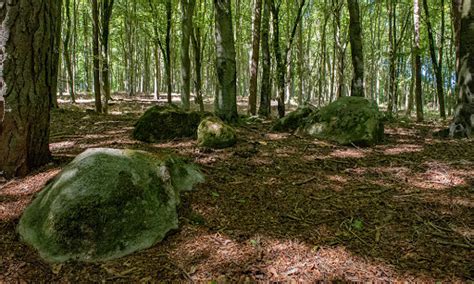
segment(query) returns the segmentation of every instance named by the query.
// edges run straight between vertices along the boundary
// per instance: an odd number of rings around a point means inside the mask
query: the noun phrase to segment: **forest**
[[[474,133],[474,4],[469,0],[271,0],[0,0],[0,282],[201,282],[224,283],[341,281],[345,282],[474,282]]]

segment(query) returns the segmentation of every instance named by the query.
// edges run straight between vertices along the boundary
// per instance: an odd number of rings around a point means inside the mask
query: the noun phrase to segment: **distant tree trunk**
[[[439,104],[440,108],[440,115],[442,119],[446,119],[445,103],[443,86],[442,63],[442,51],[443,39],[440,47],[441,51],[439,54],[440,57],[437,61],[436,54],[436,50],[434,37],[430,19],[429,9],[427,0],[423,0],[423,4],[426,17],[425,21],[427,26],[429,42],[429,46],[430,54],[435,75],[436,79],[436,83],[438,99]],[[442,37],[444,37],[444,22],[442,25]],[[444,10],[444,4],[441,9]]]
[[[474,5],[468,1],[468,5],[463,5],[461,15],[461,24],[460,31],[459,50],[458,87],[459,92],[458,99],[458,104],[455,110],[454,116],[454,120],[450,128],[450,137],[472,137],[473,135],[472,131],[474,126],[474,43]]]
[[[67,82],[72,103],[75,103],[75,86],[74,79],[73,64],[71,59],[72,57],[72,53],[70,49],[71,37],[71,33],[72,25],[70,9],[70,0],[65,0],[66,16],[66,26],[65,28],[66,32],[63,44],[64,48],[64,57],[66,65],[67,77],[68,78]]]
[[[181,44],[181,68],[182,88],[181,97],[182,105],[184,110],[190,110],[191,83],[191,72],[190,47],[190,43],[192,34],[193,24],[193,16],[195,4],[195,0],[181,0],[182,16],[182,23],[181,27],[182,31]]]
[[[387,3],[388,7],[389,19],[389,42],[390,46],[389,61],[389,93],[388,91],[389,98],[387,107],[387,111],[389,114],[397,112],[397,101],[398,101],[396,72],[397,66],[397,52],[398,54],[397,45],[397,15],[396,10],[397,0],[389,0]]]
[[[420,5],[419,0],[414,0],[414,42],[415,64],[415,99],[416,109],[417,121],[420,122],[424,120],[423,107],[422,83],[421,64],[421,45],[420,22]]]
[[[270,30],[270,11],[269,0],[264,0],[263,6],[262,27],[262,36],[261,40],[262,50],[262,74],[261,83],[260,100],[259,115],[266,117],[270,116],[271,112],[271,77],[270,79],[271,62],[270,47],[269,42],[270,38],[269,34]]]
[[[276,64],[277,80],[277,91],[278,113],[280,118],[285,116],[286,108],[285,103],[285,99],[286,79],[285,81],[287,64],[288,64],[289,53],[297,31],[298,25],[301,21],[302,15],[302,11],[305,4],[305,0],[301,0],[299,4],[298,12],[291,31],[286,47],[282,53],[280,41],[280,14],[281,2],[275,4],[275,0],[271,0],[271,6],[273,29],[273,45],[275,57]]]
[[[199,106],[201,112],[205,111],[204,110],[204,104],[202,90],[202,48],[201,29],[197,26],[193,29],[192,40],[194,53],[194,57],[195,79],[195,83],[196,101]]]
[[[93,66],[94,82],[95,102],[96,112],[101,114],[102,110],[101,93],[100,70],[100,63],[99,40],[99,9],[97,0],[92,0],[92,6],[93,28]]]
[[[103,109],[104,113],[108,113],[108,102],[111,97],[110,90],[109,67],[109,30],[110,22],[112,15],[114,0],[102,0],[102,13],[101,17],[102,25],[101,41],[102,49],[102,74],[103,88],[105,101]]]
[[[90,36],[89,31],[89,26],[88,15],[84,11],[83,18],[83,23],[84,51],[84,70],[85,76],[86,92],[90,92],[91,90],[91,85],[90,80],[91,76],[90,71],[90,44],[89,40]]]
[[[231,7],[231,0],[214,0],[216,25],[216,45],[218,86],[216,94],[215,105],[215,114],[227,121],[234,121],[238,119],[236,99],[236,57],[232,22]]]
[[[0,58],[0,118],[0,174],[8,178],[25,175],[34,169],[48,162],[50,158],[49,142],[50,100],[55,90],[57,75],[57,67],[53,65],[57,63],[59,54],[57,50],[60,32],[61,12],[62,1],[50,0],[37,0],[33,1],[17,0],[0,3]]]
[[[165,48],[165,67],[167,87],[167,100],[170,105],[172,102],[172,81],[171,58],[171,39],[172,17],[172,0],[167,0],[166,3],[166,15],[167,23],[166,27]]]
[[[362,31],[360,18],[359,5],[358,0],[348,0],[348,4],[350,17],[350,25],[349,30],[352,55],[352,62],[354,70],[354,73],[351,86],[351,95],[353,96],[364,97],[364,59],[363,52]]]
[[[253,23],[252,40],[252,53],[250,65],[250,78],[249,101],[249,113],[252,115],[256,115],[257,109],[257,102],[258,80],[258,76],[260,48],[260,36],[261,18],[262,4],[262,0],[255,0],[255,7]]]

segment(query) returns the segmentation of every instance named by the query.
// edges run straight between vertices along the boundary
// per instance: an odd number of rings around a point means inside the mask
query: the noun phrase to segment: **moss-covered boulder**
[[[273,131],[294,131],[301,127],[304,122],[306,118],[316,111],[317,111],[317,108],[311,105],[307,104],[286,115],[286,116],[276,121],[272,128]]]
[[[162,140],[166,140],[178,138],[191,138],[195,137],[197,129],[202,118],[209,115],[208,113],[191,112],[187,112],[174,105],[170,105],[166,106],[155,106],[147,110],[137,122],[133,132],[133,138],[145,142],[157,142]]]
[[[216,148],[218,149],[223,148],[230,147],[236,144],[236,133],[234,129],[230,126],[224,123],[223,121],[216,117],[206,117],[200,124],[197,131],[198,141],[198,145],[201,147]]]
[[[307,117],[303,126],[298,129],[299,133],[322,139],[333,141],[343,145],[350,145],[352,144],[364,146],[372,145],[380,142],[383,138],[384,133],[383,116],[379,111],[377,105],[364,98],[356,97],[343,97]]]
[[[181,191],[191,190],[195,184],[203,181],[203,177],[197,168],[178,159],[167,157],[160,157],[141,151],[109,149],[90,149],[79,155],[54,178],[44,188],[25,211],[19,222],[18,230],[23,240],[37,249],[43,258],[52,262],[61,262],[69,260],[90,261],[101,261],[120,257],[151,246],[163,239],[167,232],[178,227],[178,218],[176,208],[180,201],[179,195]]]

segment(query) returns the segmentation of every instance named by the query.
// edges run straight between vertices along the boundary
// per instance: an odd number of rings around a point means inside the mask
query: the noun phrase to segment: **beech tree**
[[[351,86],[351,95],[354,96],[364,97],[364,62],[363,49],[362,32],[360,19],[359,4],[359,0],[348,0],[348,5],[350,17],[350,26],[349,30],[352,55],[352,61],[354,72],[352,81]]]
[[[471,137],[474,124],[474,4],[469,0],[465,0],[462,6],[460,18],[459,58],[458,75],[458,88],[459,92],[458,99],[458,104],[455,110],[454,116],[454,120],[450,128],[450,136]]]
[[[227,121],[233,121],[238,118],[236,98],[236,58],[234,36],[232,23],[231,0],[214,0],[216,29],[215,33],[216,39],[217,71],[218,87],[216,92],[215,105],[215,112],[218,116]]]
[[[4,103],[4,110],[0,109],[0,163],[0,173],[6,177],[21,176],[48,162],[50,158],[49,143],[50,101],[52,96],[56,91],[57,69],[55,65],[58,61],[59,51],[54,48],[60,40],[58,29],[60,31],[62,1],[50,0],[37,0],[33,1],[17,0],[17,1],[0,2],[0,102]]]

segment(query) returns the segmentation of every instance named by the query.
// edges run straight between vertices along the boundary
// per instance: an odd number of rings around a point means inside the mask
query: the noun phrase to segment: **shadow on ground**
[[[431,137],[430,125],[388,125],[386,143],[372,148],[341,147],[332,144],[283,133],[269,133],[270,123],[243,125],[238,128],[240,140],[235,148],[213,151],[199,149],[193,140],[182,140],[156,144],[144,144],[130,139],[131,128],[145,106],[126,102],[113,105],[114,115],[99,116],[76,109],[57,112],[53,115],[51,147],[56,161],[32,176],[4,184],[0,192],[0,281],[98,281],[102,280],[135,281],[165,280],[282,281],[293,279],[304,281],[322,280],[367,281],[454,281],[473,280],[474,169],[472,141],[437,140]],[[208,180],[195,191],[184,195],[180,229],[161,243],[147,250],[121,259],[99,264],[68,263],[61,265],[52,265],[41,261],[34,251],[21,243],[15,231],[17,220],[35,192],[77,154],[90,147],[135,148],[152,152],[165,151],[188,157],[201,166]],[[120,114],[123,104],[128,108],[128,114]]]

